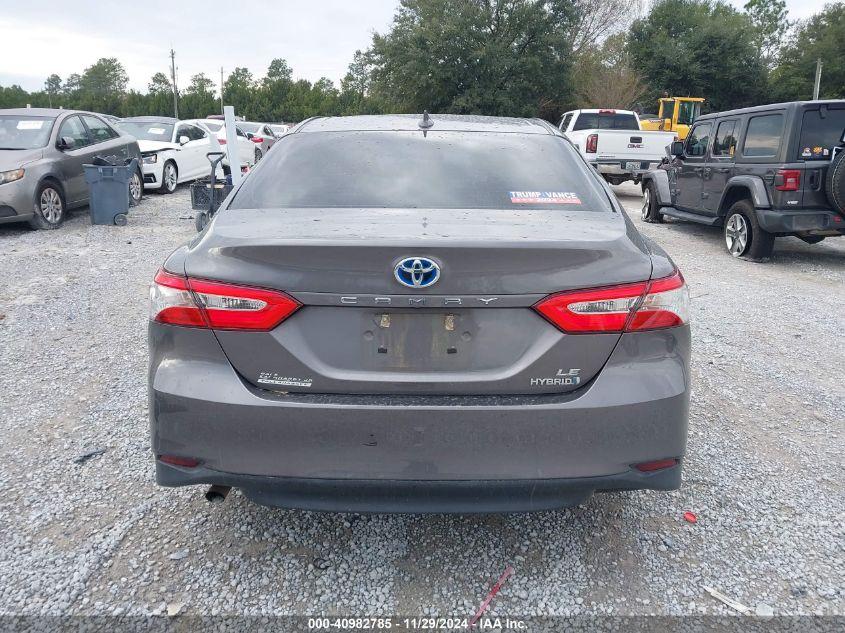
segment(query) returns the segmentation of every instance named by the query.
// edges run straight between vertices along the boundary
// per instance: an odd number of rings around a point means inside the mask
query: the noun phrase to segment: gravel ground
[[[683,489],[670,493],[645,491],[595,496],[582,507],[564,511],[492,517],[343,515],[285,511],[252,505],[235,491],[223,505],[208,505],[199,489],[156,488],[148,439],[146,392],[147,285],[166,254],[194,234],[187,187],[170,196],[150,195],[130,216],[129,227],[91,227],[84,212],[75,214],[59,231],[36,232],[14,226],[0,226],[3,286],[0,290],[0,434],[0,477],[6,489],[0,500],[0,614],[254,614],[471,614],[508,564],[516,570],[492,604],[492,613],[516,616],[590,614],[734,614],[702,589],[710,585],[761,614],[843,614],[843,443],[845,353],[845,239],[809,246],[795,239],[778,240],[773,261],[760,265],[728,257],[719,230],[678,222],[649,226],[640,222],[638,190],[626,185],[617,190],[637,226],[671,253],[686,275],[693,296],[694,376],[688,458]],[[683,521],[685,510],[698,514],[696,525]]]

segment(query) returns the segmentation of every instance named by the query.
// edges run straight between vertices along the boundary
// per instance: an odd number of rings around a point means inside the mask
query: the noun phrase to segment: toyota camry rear
[[[152,442],[159,484],[167,486],[210,484],[223,494],[233,486],[258,503],[286,507],[346,511],[502,512],[546,509],[579,504],[594,491],[678,488],[686,443],[689,394],[688,292],[682,276],[666,254],[636,231],[608,187],[554,128],[539,121],[477,117],[411,115],[314,119],[287,135],[230,196],[203,233],[168,257],[151,287],[149,394]]]

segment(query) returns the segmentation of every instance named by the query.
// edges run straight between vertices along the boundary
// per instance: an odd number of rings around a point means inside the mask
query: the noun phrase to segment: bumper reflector
[[[671,459],[666,459],[642,463],[634,465],[634,468],[642,472],[651,472],[672,467],[678,464],[678,459],[670,458]]]
[[[194,468],[200,464],[200,460],[195,458],[169,455],[159,455],[158,458],[161,462],[172,465],[181,467]]]

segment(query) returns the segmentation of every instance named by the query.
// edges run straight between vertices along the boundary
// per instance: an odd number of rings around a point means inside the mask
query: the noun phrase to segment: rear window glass
[[[573,127],[573,131],[592,129],[609,129],[632,130],[640,130],[636,119],[633,114],[613,113],[580,113]]]
[[[34,149],[46,146],[48,142],[54,121],[54,119],[48,117],[13,115],[0,115],[0,150]]]
[[[843,135],[845,135],[845,107],[833,108],[828,107],[823,112],[819,109],[805,111],[803,118],[797,158],[807,160],[830,160],[833,148],[843,145]]]
[[[288,135],[262,160],[240,189],[231,208],[282,208],[305,207],[370,208],[533,208],[591,210],[610,210],[608,199],[573,148],[560,137],[550,135],[450,132],[373,132],[348,132],[302,133]]]
[[[128,121],[124,120],[115,124],[123,131],[139,140],[145,140],[170,142],[172,137],[174,125],[170,123],[164,123],[156,121]]]
[[[774,114],[754,117],[750,118],[743,148],[743,156],[748,157],[772,157],[777,155],[780,145],[783,133],[784,118],[782,114]]]

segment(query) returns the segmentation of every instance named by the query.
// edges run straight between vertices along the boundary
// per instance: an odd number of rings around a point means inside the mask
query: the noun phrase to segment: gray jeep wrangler
[[[664,215],[723,228],[726,247],[732,256],[764,261],[771,255],[775,237],[792,235],[812,244],[829,237],[845,235],[845,99],[774,104],[705,115],[696,121],[685,141],[673,143],[670,157],[660,167],[645,174],[642,181],[643,195],[642,217],[647,222],[663,222]]]

